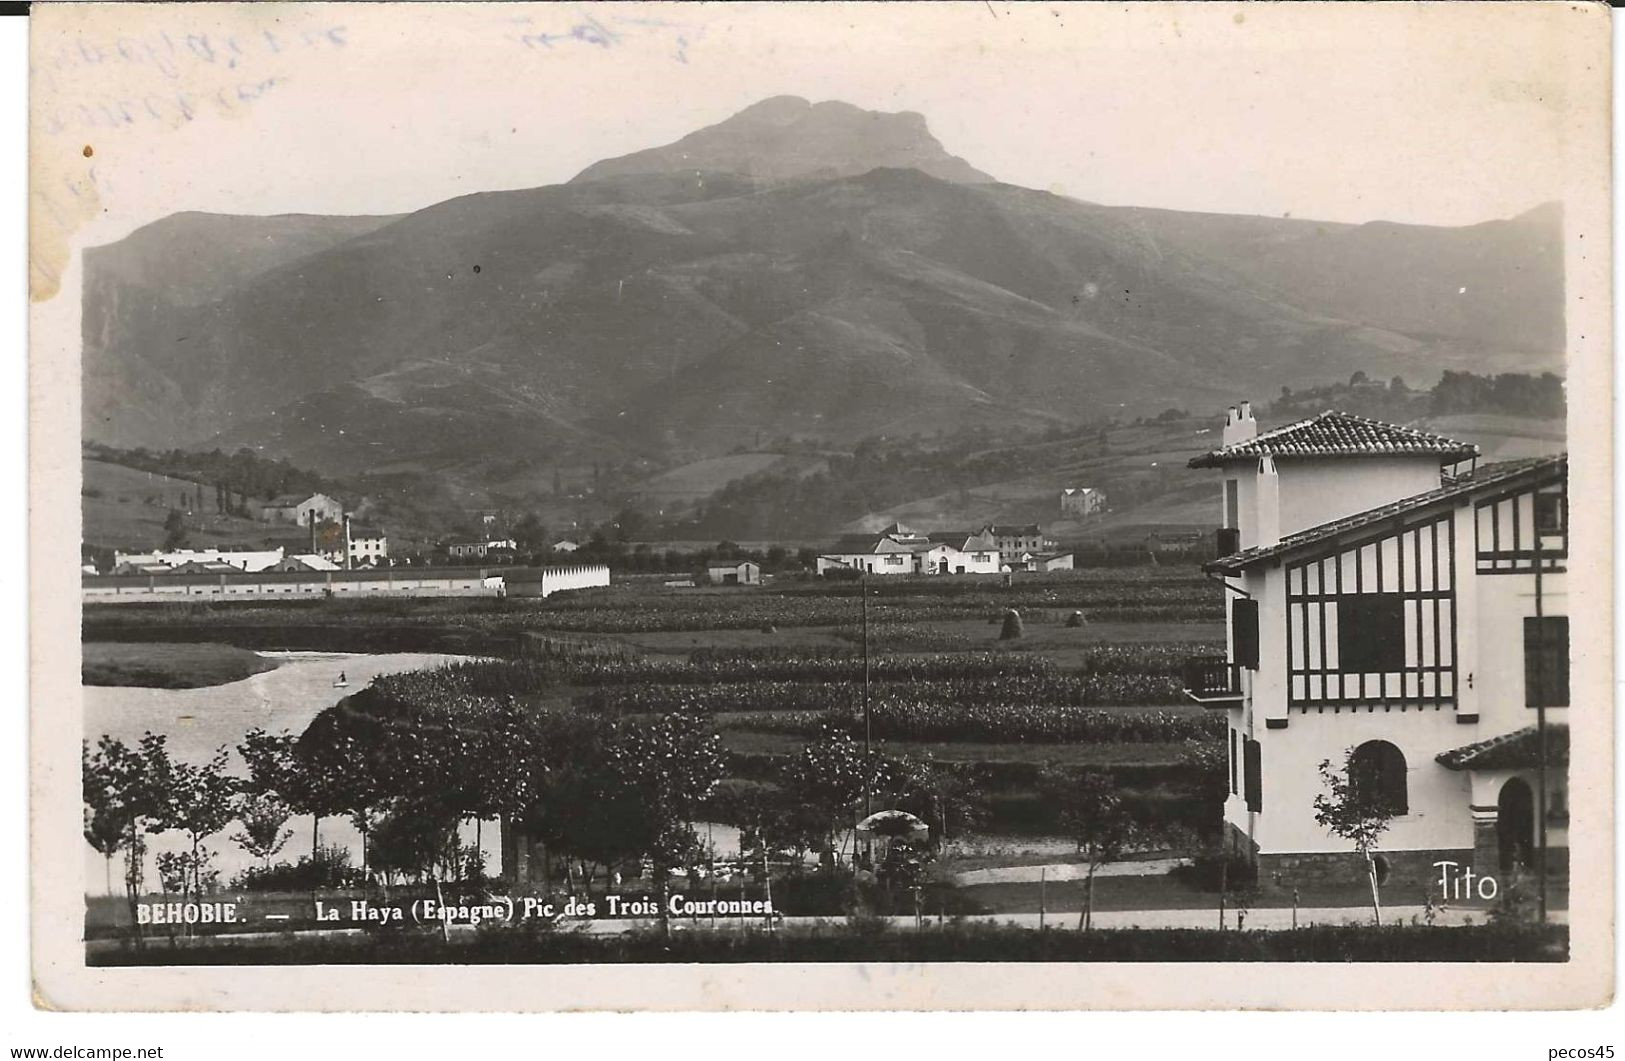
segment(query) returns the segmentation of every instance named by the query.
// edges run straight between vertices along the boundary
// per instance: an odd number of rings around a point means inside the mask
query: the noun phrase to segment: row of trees
[[[214,492],[217,511],[245,514],[251,498],[269,498],[286,493],[333,492],[333,484],[314,472],[294,466],[286,460],[261,457],[248,447],[240,447],[230,455],[217,448],[206,452],[176,449],[150,450],[144,447],[125,449],[88,441],[83,449],[87,457],[209,486]],[[198,509],[202,509],[202,494],[199,486]]]

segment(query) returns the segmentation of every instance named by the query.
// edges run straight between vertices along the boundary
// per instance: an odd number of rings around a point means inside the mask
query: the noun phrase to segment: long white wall
[[[487,568],[425,570],[419,573],[397,569],[363,572],[349,571],[182,576],[87,576],[82,582],[83,603],[136,603],[175,599],[250,600],[277,600],[324,597],[439,596],[501,596],[504,591],[503,575]]]

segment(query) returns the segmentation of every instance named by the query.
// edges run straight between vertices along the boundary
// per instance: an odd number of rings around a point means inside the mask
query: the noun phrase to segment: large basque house
[[[1260,435],[1246,403],[1229,412],[1220,447],[1190,462],[1220,472],[1223,483],[1219,556],[1205,568],[1226,587],[1227,656],[1193,661],[1184,678],[1189,697],[1226,715],[1229,794],[1223,811],[1228,842],[1258,867],[1261,880],[1285,884],[1364,877],[1365,862],[1315,821],[1314,799],[1322,789],[1319,764],[1347,765],[1357,792],[1386,802],[1396,816],[1378,846],[1377,875],[1421,888],[1440,877],[1436,862],[1448,860],[1498,878],[1545,863],[1551,873],[1567,872],[1568,651],[1566,455],[1479,466],[1476,447],[1422,431],[1331,411]]]

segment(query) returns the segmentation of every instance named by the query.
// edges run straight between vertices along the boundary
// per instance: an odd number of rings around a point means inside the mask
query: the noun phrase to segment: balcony
[[[1241,551],[1239,528],[1227,527],[1216,530],[1216,557],[1221,558],[1230,556]]]
[[[1212,708],[1227,708],[1240,705],[1243,697],[1240,676],[1240,666],[1220,656],[1205,656],[1188,659],[1182,669],[1184,693],[1195,702]]]

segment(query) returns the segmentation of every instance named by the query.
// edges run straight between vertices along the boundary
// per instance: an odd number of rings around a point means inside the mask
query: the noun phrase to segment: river
[[[280,661],[276,668],[230,684],[198,689],[166,689],[97,686],[84,688],[84,734],[93,744],[103,733],[134,746],[147,731],[166,736],[169,755],[180,762],[205,763],[222,744],[231,750],[231,770],[246,773],[234,748],[252,728],[299,734],[323,710],[366,685],[377,675],[419,669],[467,658],[453,655],[416,653],[366,654],[303,652],[261,652],[263,656]],[[236,824],[206,841],[223,886],[255,861],[229,838],[241,828]],[[103,857],[86,843],[86,890],[92,894],[123,894],[121,856],[111,866],[111,889],[107,888],[108,868]],[[355,866],[361,863],[361,837],[346,819],[329,817],[321,821],[319,843],[346,847]],[[293,835],[273,861],[294,862],[311,851],[312,823],[308,816],[297,816],[288,823]],[[145,877],[148,888],[157,889],[156,857],[162,853],[188,849],[182,835],[171,832],[149,837]],[[696,824],[701,842],[714,842],[720,857],[737,853],[738,832],[730,826]],[[478,829],[482,851],[492,874],[500,868],[500,834],[495,822],[486,822]],[[477,831],[473,822],[463,827],[463,841],[473,843]],[[334,687],[341,674],[348,680],[347,688]]]
[[[179,761],[203,763],[222,745],[231,750],[232,771],[245,773],[234,747],[256,726],[274,734],[286,730],[297,735],[323,710],[366,685],[377,675],[430,667],[466,658],[454,655],[418,653],[364,654],[309,652],[261,652],[262,656],[279,661],[278,667],[229,684],[198,689],[165,689],[97,686],[84,688],[84,734],[92,744],[104,733],[134,746],[147,731],[166,736],[169,755]],[[206,842],[223,885],[255,861],[229,838],[241,827],[235,824]],[[361,836],[346,820],[325,817],[320,824],[320,843],[341,845],[350,850],[353,863],[360,866]],[[184,850],[189,846],[182,835],[172,832],[149,837],[145,881],[155,891],[158,883],[155,860],[159,853]],[[288,822],[293,835],[275,860],[295,861],[311,851],[312,823],[308,816],[297,816]],[[106,892],[107,867],[102,856],[86,844],[86,890],[96,895]],[[482,848],[493,871],[500,865],[500,837],[494,825],[481,829]],[[122,895],[121,855],[112,865],[113,891]],[[473,842],[474,826],[468,824],[466,840]],[[342,674],[348,687],[334,687]]]

